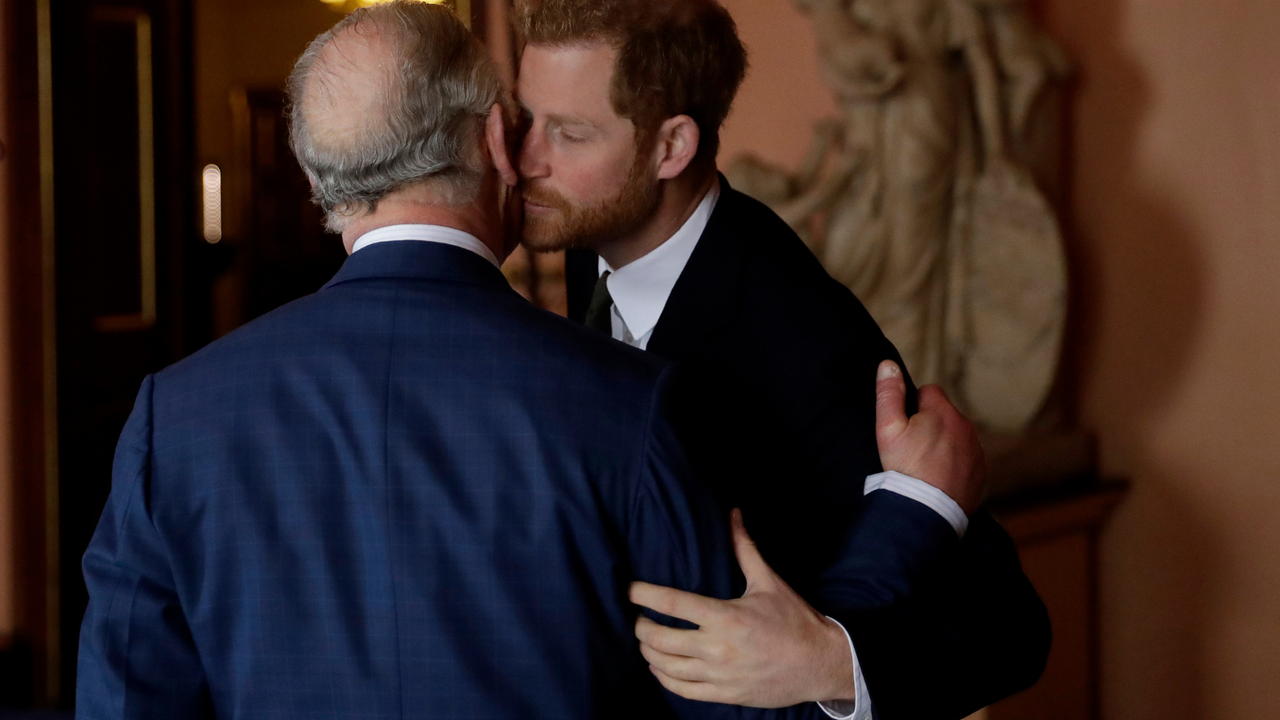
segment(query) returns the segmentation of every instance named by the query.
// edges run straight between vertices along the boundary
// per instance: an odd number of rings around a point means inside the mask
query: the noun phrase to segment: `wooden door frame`
[[[30,646],[35,704],[55,705],[60,697],[58,520],[56,331],[54,314],[52,196],[52,68],[50,50],[49,0],[3,0],[7,18],[4,87],[11,141],[3,169],[8,175],[9,223],[4,230],[7,241],[9,336],[0,341],[9,342],[11,363],[8,369],[12,401],[9,407],[11,457],[7,458],[14,487],[15,636]]]

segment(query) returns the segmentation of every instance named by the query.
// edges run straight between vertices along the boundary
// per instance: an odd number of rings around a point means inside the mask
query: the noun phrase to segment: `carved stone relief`
[[[748,155],[736,159],[726,171],[732,184],[772,206],[802,236],[832,275],[858,295],[902,354],[918,383],[940,383],[981,426],[1000,432],[1020,432],[1039,412],[1056,377],[1066,312],[1066,271],[1059,225],[1042,188],[1056,192],[1055,118],[1041,110],[1070,70],[1063,55],[1031,21],[1022,0],[794,0],[814,20],[823,79],[836,95],[841,114],[817,124],[809,153],[795,173]]]

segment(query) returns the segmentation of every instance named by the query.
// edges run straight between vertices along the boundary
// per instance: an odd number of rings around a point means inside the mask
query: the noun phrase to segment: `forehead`
[[[556,46],[532,44],[526,47],[522,57],[517,85],[517,96],[522,105],[535,113],[580,115],[594,120],[618,117],[611,104],[611,85],[618,51],[607,43],[597,43]]]

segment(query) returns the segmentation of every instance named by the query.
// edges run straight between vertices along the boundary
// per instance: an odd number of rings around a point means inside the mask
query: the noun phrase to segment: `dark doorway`
[[[194,172],[192,165],[188,2],[181,0],[62,0],[51,4],[50,44],[52,61],[58,423],[61,706],[73,704],[79,627],[88,601],[79,564],[110,491],[113,451],[143,377],[174,361],[208,339],[207,281],[191,268],[200,264],[201,243],[193,224]]]

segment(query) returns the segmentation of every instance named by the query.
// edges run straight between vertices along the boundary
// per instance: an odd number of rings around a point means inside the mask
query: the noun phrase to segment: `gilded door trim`
[[[56,273],[55,228],[52,34],[50,0],[37,0],[36,15],[37,24],[40,208],[41,263],[42,273],[42,326],[43,382],[46,584],[46,673],[45,697],[49,699],[59,698],[61,691],[60,609],[61,599],[60,576],[61,568],[59,528],[60,524],[57,358]]]
[[[124,7],[101,7],[93,10],[93,20],[134,24],[136,36],[139,194],[140,215],[139,236],[140,258],[140,312],[97,317],[93,324],[98,332],[123,332],[147,330],[155,325],[157,314],[156,261],[156,205],[154,139],[154,92],[152,72],[152,27],[150,15],[141,9]]]

